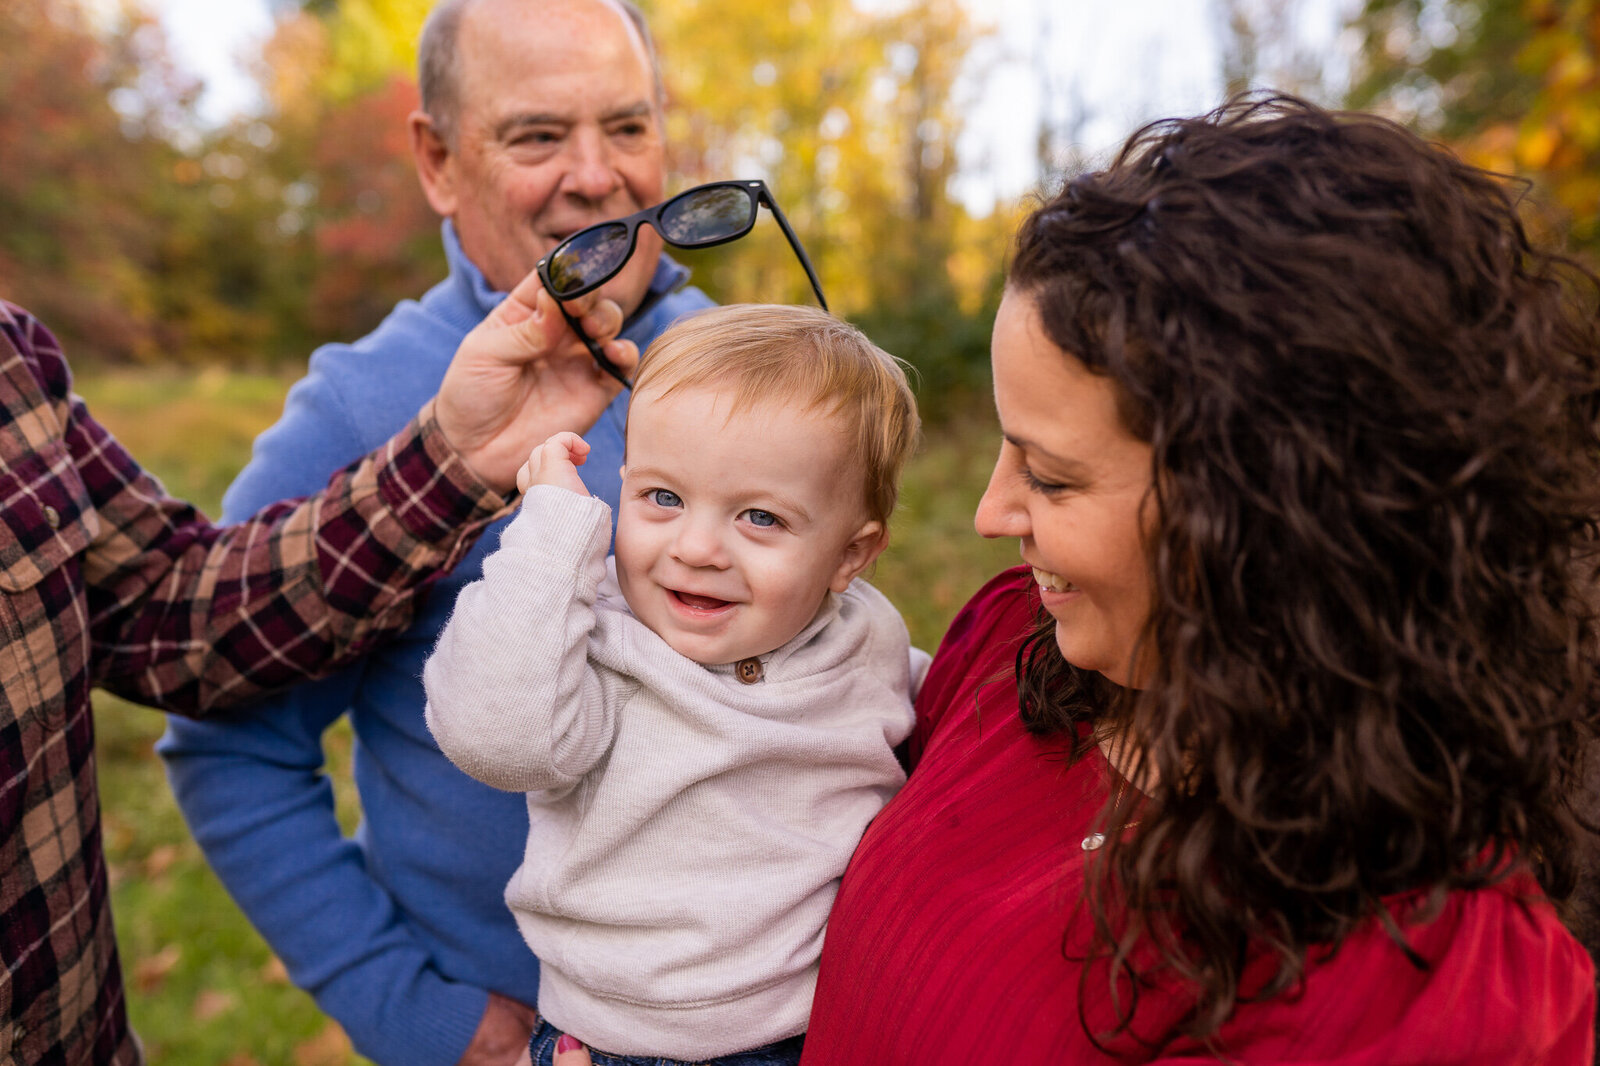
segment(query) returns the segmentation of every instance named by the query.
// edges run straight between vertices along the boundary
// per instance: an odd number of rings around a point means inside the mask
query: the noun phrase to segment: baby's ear
[[[828,587],[836,593],[843,593],[852,580],[867,570],[888,545],[888,531],[883,522],[869,519],[856,533],[842,550],[839,564]]]

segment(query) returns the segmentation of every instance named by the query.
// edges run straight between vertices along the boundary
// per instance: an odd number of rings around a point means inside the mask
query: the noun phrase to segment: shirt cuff
[[[575,593],[582,601],[592,603],[599,583],[604,575],[604,560],[610,543],[611,509],[604,501],[556,486],[532,485],[522,497],[518,514],[501,534],[500,550],[516,552],[527,558],[539,560],[544,569],[551,574],[574,574],[580,579]]]
[[[379,494],[407,532],[420,540],[446,549],[465,531],[488,524],[508,508],[509,501],[479,479],[445,437],[435,417],[435,401],[430,399],[412,421],[387,443],[378,477]]]
[[[392,978],[392,974],[361,973],[362,988],[330,987],[318,993],[318,1005],[343,1025],[360,1055],[388,1066],[434,1066],[457,1062],[470,1044],[488,1003],[487,991],[471,984],[446,980],[430,968],[415,975],[401,986],[386,988],[375,1002],[373,979]],[[350,974],[338,984],[349,985]]]

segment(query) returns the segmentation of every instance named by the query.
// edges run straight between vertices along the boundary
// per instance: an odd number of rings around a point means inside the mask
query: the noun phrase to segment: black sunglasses
[[[577,298],[599,287],[619,273],[634,252],[639,224],[649,223],[667,244],[682,248],[706,248],[736,240],[752,230],[761,204],[769,208],[805,271],[820,306],[828,310],[818,277],[801,243],[763,181],[719,181],[701,185],[626,217],[590,226],[568,237],[539,262],[536,269],[545,288],[555,297],[568,324],[585,343],[598,365],[628,388],[632,384],[559,302]]]

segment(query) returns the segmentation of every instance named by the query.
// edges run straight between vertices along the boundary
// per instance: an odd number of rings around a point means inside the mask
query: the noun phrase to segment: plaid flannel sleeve
[[[215,527],[190,506],[171,498],[71,396],[64,438],[99,524],[84,559],[92,647],[89,658],[95,683],[128,698],[184,713],[202,713],[337,667],[367,650],[377,638],[409,624],[416,594],[430,579],[457,562],[505,501],[477,480],[439,432],[431,402],[408,427],[375,453],[336,474],[319,495],[274,506],[235,527]]]

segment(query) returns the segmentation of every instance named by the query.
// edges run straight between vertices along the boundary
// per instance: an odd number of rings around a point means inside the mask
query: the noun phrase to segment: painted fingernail
[[[564,1053],[570,1051],[581,1049],[583,1046],[581,1042],[569,1034],[563,1034],[556,1043],[555,1050],[558,1053]]]

